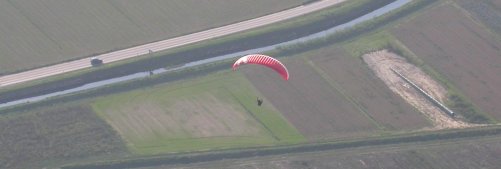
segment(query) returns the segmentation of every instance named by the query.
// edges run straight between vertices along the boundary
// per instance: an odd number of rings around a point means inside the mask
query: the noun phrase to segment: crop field
[[[114,155],[124,153],[126,149],[125,145],[121,140],[117,133],[114,132],[109,125],[94,114],[89,106],[68,105],[58,105],[58,107],[52,107],[35,110],[29,112],[13,115],[0,115],[0,168],[40,168],[63,162],[68,162],[74,160],[83,160],[89,158]]]
[[[295,58],[285,59],[284,63],[288,68],[291,76],[289,81],[284,81],[270,69],[263,69],[260,67],[242,67],[241,70],[244,71],[247,77],[256,87],[300,132],[311,140],[366,136],[379,130],[378,125],[358,109],[327,81],[302,57],[293,57]]]
[[[455,0],[456,3],[462,8],[466,11],[472,15],[468,15],[471,16],[477,21],[479,21],[493,32],[499,34],[497,35],[501,35],[501,1],[497,0],[480,0],[476,1],[462,0]]]
[[[353,56],[345,49],[362,48],[353,46],[349,43],[345,45],[332,45],[304,53],[299,56],[283,59],[291,75],[289,82],[283,82],[270,70],[257,67],[246,67],[242,69],[248,78],[271,102],[304,135],[313,140],[318,139],[343,139],[352,137],[369,136],[387,132],[419,130],[428,127],[432,127],[431,120],[429,119],[399,96],[392,92],[367,66],[360,57]],[[351,42],[357,44],[373,37]]]
[[[345,95],[351,98],[356,105],[385,129],[392,130],[416,130],[430,125],[424,116],[413,107],[398,96],[391,92],[385,84],[375,76],[365,63],[361,62],[360,58],[350,56],[343,48],[336,48],[331,47],[322,49],[310,54],[312,60],[321,70],[340,90],[344,91]]]
[[[172,84],[168,84],[140,90],[99,98],[92,104],[97,113],[113,126],[127,142],[129,147],[133,152],[141,154],[153,154],[170,152],[197,151],[211,149],[258,146],[300,142],[303,138],[289,123],[282,118],[272,105],[268,104],[258,107],[255,100],[258,93],[241,75],[234,72],[223,72],[198,79]]]
[[[248,78],[256,87],[303,134],[312,140],[321,139],[343,139],[353,137],[369,136],[387,132],[402,131],[410,131],[433,127],[432,120],[392,91],[374,74],[357,54],[363,54],[356,52],[368,50],[364,48],[382,47],[390,41],[396,40],[386,32],[379,33],[341,45],[333,45],[314,50],[294,57],[283,59],[291,74],[291,79],[287,82],[281,81],[277,75],[271,70],[248,66],[242,69]],[[364,46],[355,45],[374,40],[378,41]]]
[[[2,38],[0,42],[0,74],[8,72],[36,67],[105,52],[169,38],[249,19],[290,8],[301,4],[303,0],[245,0],[237,1],[215,0],[208,1],[190,0],[178,0],[164,1],[160,0],[140,1],[129,0],[121,1],[112,0],[108,1],[93,0],[85,1],[12,1],[2,0],[0,4],[0,34]]]
[[[396,37],[413,52],[455,85],[462,92],[477,106],[483,111],[500,121],[501,117],[501,108],[499,104],[501,101],[501,90],[498,89],[501,84],[501,43],[487,32],[485,28],[470,19],[459,9],[449,3],[445,3],[430,10],[411,20],[400,25],[392,30]]]

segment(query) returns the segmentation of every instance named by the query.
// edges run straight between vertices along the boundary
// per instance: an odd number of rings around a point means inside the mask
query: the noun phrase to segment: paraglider
[[[238,66],[245,64],[256,64],[265,66],[270,68],[274,70],[281,75],[284,80],[288,80],[289,78],[289,74],[287,68],[279,61],[278,60],[266,55],[258,54],[251,54],[242,57],[237,60],[233,65],[233,70],[236,70]]]

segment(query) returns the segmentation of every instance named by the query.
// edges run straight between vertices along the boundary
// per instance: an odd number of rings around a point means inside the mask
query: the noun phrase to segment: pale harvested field
[[[393,30],[396,37],[404,43],[407,47],[455,85],[477,106],[483,111],[499,120],[501,119],[501,90],[498,89],[501,85],[501,43],[495,39],[481,26],[471,20],[458,9],[451,5],[446,4],[432,9],[409,21],[402,24]]]
[[[111,125],[126,141],[130,150],[137,154],[151,154],[207,150],[292,143],[302,142],[305,138],[277,112],[273,105],[266,103],[261,106],[256,106],[256,98],[257,92],[243,76],[236,72],[225,71],[212,74],[208,76],[145,88],[98,98],[92,102],[93,107],[97,113]]]
[[[386,50],[381,50],[363,55],[363,59],[375,74],[378,77],[384,82],[389,89],[401,97],[406,101],[417,109],[427,117],[429,118],[433,125],[433,129],[456,128],[462,128],[469,127],[470,124],[453,118],[441,110],[430,101],[422,94],[420,93],[407,82],[391,70],[392,69],[396,70],[417,85],[423,90],[439,101],[443,103],[447,100],[447,90],[425,73],[415,66],[409,63],[403,58],[393,53],[391,53]]]
[[[324,72],[350,97],[376,121],[386,129],[391,130],[413,130],[422,128],[430,125],[424,116],[404,100],[394,93],[380,80],[374,74],[360,58],[353,57],[349,55],[341,48],[324,48],[316,52],[312,53],[310,59]]]
[[[285,81],[278,76],[273,70],[260,66],[250,65],[239,68],[253,84],[301,133],[311,140],[365,136],[379,129],[376,125],[353,105],[341,94],[330,86],[319,74],[300,57],[282,60],[288,68],[290,75],[289,81]]]
[[[111,117],[106,120],[123,136],[127,138],[133,138],[134,142],[138,142],[151,140],[159,138],[178,138],[176,139],[189,138],[220,137],[240,136],[245,137],[259,136],[261,131],[258,123],[252,120],[242,107],[237,107],[238,103],[227,103],[218,98],[223,92],[226,98],[229,94],[222,89],[218,89],[192,96],[183,96],[167,101],[158,101],[150,99],[144,96],[135,97],[124,102],[118,107],[111,107],[110,109],[104,110],[107,115]]]
[[[138,1],[130,0],[97,0],[75,1],[53,0],[18,0],[14,1],[0,0],[0,37],[0,73],[10,72],[21,69],[25,69],[105,52],[169,38],[220,26],[256,17],[290,8],[301,4],[302,0],[242,0],[238,1],[216,0],[207,1],[191,0],[171,0],[167,1],[159,0]]]
[[[99,99],[93,104],[96,111],[102,117],[129,143],[129,148],[137,153],[153,153],[200,150],[222,147],[230,147],[241,144],[259,145],[263,143],[273,141],[265,129],[234,97],[229,88],[224,86],[231,84],[231,80],[225,80],[225,76],[220,75],[216,79],[180,83],[171,87],[169,85],[156,87],[146,90],[139,90]]]

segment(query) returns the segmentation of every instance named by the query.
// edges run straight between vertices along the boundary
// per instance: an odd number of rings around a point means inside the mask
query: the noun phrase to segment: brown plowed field
[[[288,68],[291,76],[289,81],[283,81],[272,69],[265,69],[259,66],[245,66],[241,68],[248,78],[253,84],[301,133],[310,139],[315,140],[329,138],[342,138],[366,135],[371,132],[377,130],[376,125],[368,118],[363,114],[338,92],[334,89],[310,66],[300,56],[295,58],[285,59],[284,63]]]
[[[389,90],[387,86],[370,71],[360,58],[352,57],[345,53],[343,49],[324,48],[324,49],[311,55],[311,59],[332,79],[350,96],[374,119],[384,127],[388,129],[392,129],[405,130],[422,128],[429,125],[424,116],[398,96]]]
[[[441,6],[434,8],[408,22],[404,23],[392,30],[397,38],[403,42],[406,46],[454,84],[476,105],[483,111],[488,113],[499,120],[501,120],[501,90],[498,88],[501,87],[501,43],[493,38],[484,28],[471,20],[458,9],[449,4],[446,4]]]

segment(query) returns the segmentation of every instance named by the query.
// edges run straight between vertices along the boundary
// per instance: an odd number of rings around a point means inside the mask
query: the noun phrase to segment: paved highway
[[[285,20],[316,11],[335,5],[346,0],[322,0],[317,2],[293,8],[276,13],[244,21],[229,25],[182,36],[174,38],[146,44],[133,47],[108,53],[97,55],[98,58],[102,59],[104,63],[108,63],[148,54],[149,50],[155,51],[159,51],[190,44],[239,32],[267,25]],[[7,75],[0,77],[0,87],[16,84],[46,77],[65,73],[77,70],[91,67],[90,62],[90,58],[84,58],[82,59],[76,60],[45,67],[35,69],[14,74]]]

